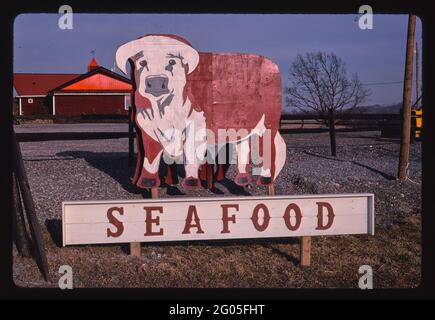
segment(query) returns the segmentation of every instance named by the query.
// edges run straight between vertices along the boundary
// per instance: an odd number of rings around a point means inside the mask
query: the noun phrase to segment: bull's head
[[[164,101],[169,95],[183,95],[183,91],[186,83],[186,75],[190,73],[197,67],[199,60],[199,54],[187,41],[181,38],[168,35],[147,35],[127,43],[118,48],[116,55],[116,63],[122,72],[127,73],[126,66],[128,61],[132,62],[136,88],[135,97],[136,102],[140,108],[141,97],[145,98],[152,102],[155,101]]]

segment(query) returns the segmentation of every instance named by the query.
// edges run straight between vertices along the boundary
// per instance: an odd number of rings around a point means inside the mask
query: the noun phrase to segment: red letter
[[[223,210],[222,218],[223,222],[223,229],[221,232],[221,234],[226,233],[230,233],[229,226],[229,222],[230,220],[233,224],[234,223],[236,222],[236,218],[234,214],[229,217],[228,214],[228,210],[229,208],[233,208],[237,210],[238,212],[239,208],[239,205],[237,204],[228,204],[226,205],[221,205],[221,206]]]
[[[158,211],[159,213],[163,213],[163,207],[144,207],[144,208],[146,212],[146,221],[145,219],[146,225],[146,231],[145,236],[150,236],[163,235],[163,231],[162,227],[159,232],[153,232],[152,229],[152,225],[155,224],[158,226],[160,225],[160,217],[152,218],[152,211]]]
[[[107,212],[107,217],[109,221],[109,223],[113,224],[116,228],[116,232],[112,232],[109,227],[108,229],[107,227],[107,237],[120,237],[123,232],[124,228],[123,223],[114,217],[113,214],[114,211],[118,211],[120,215],[123,215],[124,213],[123,207],[120,208],[116,207],[111,207]]]
[[[330,228],[333,223],[335,215],[332,207],[329,203],[325,202],[317,202],[318,208],[318,225],[316,229],[317,230],[326,230]],[[323,207],[327,208],[328,214],[328,222],[325,226],[323,223]]]
[[[200,220],[197,213],[196,207],[194,205],[190,205],[192,206],[189,206],[185,227],[182,233],[183,234],[190,234],[190,228],[195,227],[197,228],[197,234],[201,233],[205,233],[204,232],[201,228],[200,224]],[[196,224],[192,224],[192,220],[194,217],[195,223]]]
[[[285,211],[284,218],[285,223],[287,227],[290,231],[296,231],[299,227],[301,223],[302,216],[300,208],[295,204],[294,203],[290,203],[292,204],[288,205]],[[294,226],[292,225],[290,220],[291,216],[290,213],[292,209],[295,213],[295,215],[296,221]]]
[[[253,222],[255,229],[261,232],[265,230],[268,226],[269,225],[270,215],[267,207],[263,204],[258,204],[254,209],[253,215],[252,215],[251,219]],[[258,222],[259,219],[258,214],[260,209],[262,209],[264,213],[263,223],[261,226]]]

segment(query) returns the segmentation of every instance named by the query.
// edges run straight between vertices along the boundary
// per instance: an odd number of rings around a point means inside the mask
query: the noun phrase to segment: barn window
[[[33,98],[28,98],[27,102],[30,104],[33,104]]]

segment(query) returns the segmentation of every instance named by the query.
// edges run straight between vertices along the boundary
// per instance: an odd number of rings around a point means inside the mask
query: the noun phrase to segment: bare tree
[[[345,63],[333,53],[319,52],[306,53],[303,57],[300,53],[291,65],[289,78],[290,84],[286,89],[286,103],[288,107],[297,109],[304,112],[314,112],[323,117],[329,116],[326,122],[329,126],[331,130],[331,147],[332,153],[335,157],[335,147],[334,114],[343,110],[350,110],[355,108],[363,102],[371,94],[369,90],[362,85],[355,73],[350,79],[347,75]]]
[[[325,116],[331,108],[335,111],[355,108],[370,95],[370,91],[363,87],[356,74],[348,79],[345,63],[333,53],[317,52],[308,53],[303,56],[299,54],[291,66],[289,79],[292,84],[286,88],[287,97],[286,102],[289,107],[293,107],[306,112],[310,110]]]

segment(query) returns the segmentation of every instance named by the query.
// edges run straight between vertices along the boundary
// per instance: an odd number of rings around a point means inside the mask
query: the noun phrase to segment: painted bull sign
[[[111,201],[63,202],[63,245],[71,245],[99,243],[117,243],[193,240],[256,238],[352,234],[374,234],[374,200],[372,194],[350,194],[346,195],[275,196],[271,197],[236,197],[192,199],[187,198]]]
[[[199,171],[204,163],[223,164],[227,158],[220,152],[226,144],[234,144],[238,171],[234,181],[239,185],[245,186],[251,183],[251,164],[255,164],[258,185],[268,185],[273,183],[285,163],[286,145],[278,130],[281,111],[281,79],[277,65],[265,57],[251,54],[227,53],[200,53],[187,41],[179,36],[154,34],[145,36],[121,45],[116,52],[116,64],[125,74],[129,64],[133,85],[132,104],[138,144],[138,160],[133,183],[141,188],[158,187],[161,182],[159,176],[159,165],[162,158],[168,163],[175,161],[184,165],[186,176],[182,183],[187,188],[200,186]]]

